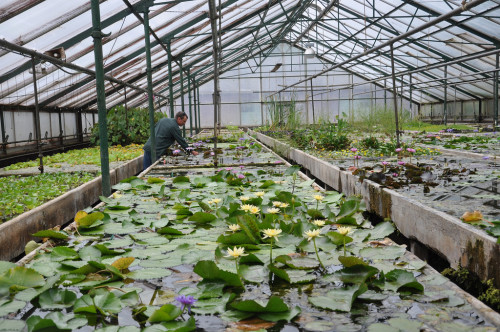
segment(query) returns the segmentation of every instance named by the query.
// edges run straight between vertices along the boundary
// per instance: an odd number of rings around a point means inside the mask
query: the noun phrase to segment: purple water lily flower
[[[487,156],[483,156],[484,161],[485,160],[487,160],[491,157]]]
[[[232,169],[232,167],[226,167],[225,170],[227,171],[231,171]]]
[[[172,155],[176,155],[180,153],[181,151],[177,149],[175,151],[174,149],[172,153],[174,154]]]
[[[246,140],[246,138],[242,137],[240,137],[239,140],[242,141]]]
[[[398,173],[393,173],[392,176],[394,177],[398,177]]]
[[[198,300],[196,299],[192,296],[178,295],[180,296],[175,297],[175,300],[181,303],[181,310],[184,310],[184,307],[187,306],[189,315],[191,312],[190,310],[192,305]]]
[[[356,152],[359,150],[356,148],[351,148],[350,151],[352,152]]]
[[[415,153],[417,151],[415,149],[411,148],[407,148],[406,150],[411,153]]]
[[[212,151],[211,153],[210,151],[210,155],[213,156],[216,154]]]
[[[398,152],[402,151],[402,148],[396,148],[395,151]]]
[[[244,179],[245,177],[246,176],[242,174],[238,174],[237,177],[240,179]]]
[[[356,159],[360,159],[363,157],[359,155],[355,155],[354,158]]]
[[[453,132],[454,129],[452,128],[448,128],[446,131],[450,133]]]
[[[382,161],[382,165],[386,166],[387,165],[390,163],[386,161]]]
[[[276,164],[280,164],[283,162],[279,160],[277,160],[273,162]]]
[[[398,161],[399,166],[400,165],[404,165],[406,163],[403,161]]]

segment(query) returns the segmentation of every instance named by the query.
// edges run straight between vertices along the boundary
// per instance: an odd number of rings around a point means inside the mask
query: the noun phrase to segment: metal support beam
[[[191,93],[192,87],[192,83],[190,73],[190,69],[188,66],[187,70],[188,86],[188,92],[189,110],[189,116],[190,132],[190,136],[194,135],[193,134],[192,109],[192,97]]]
[[[1,142],[2,149],[5,153],[6,152],[7,138],[5,129],[4,116],[4,105],[0,106],[0,123],[2,139],[2,144]]]
[[[397,97],[396,78],[395,74],[394,59],[393,48],[393,44],[390,44],[391,62],[392,77],[393,89],[393,97],[394,107],[395,117],[395,121],[396,131],[395,129],[397,145],[398,149],[400,147],[399,132],[399,123],[398,114]]]
[[[448,70],[448,66],[445,66],[444,69],[444,94],[443,113],[443,123],[446,127],[447,126],[448,116],[447,97],[447,91],[448,83],[447,78]]]
[[[220,108],[220,102],[219,73],[219,61],[218,57],[219,53],[219,48],[217,42],[217,26],[216,21],[218,17],[216,11],[215,0],[209,0],[209,13],[211,25],[213,47],[213,51],[212,56],[213,56],[214,76],[214,90],[213,94],[214,114],[214,150],[217,149],[217,131],[218,115]],[[218,163],[217,155],[215,153],[214,158],[214,166],[217,167]]]
[[[197,112],[198,116],[197,115],[198,121],[198,131],[201,131],[201,101],[199,89],[199,85],[198,83],[197,88],[198,104],[198,108]]]
[[[37,81],[35,64],[36,66],[36,60],[33,56],[31,60],[32,62],[33,87],[34,91],[35,109],[35,120],[36,142],[38,151],[39,163],[39,170],[42,175],[44,171],[43,162],[43,157],[41,137],[40,115],[39,111],[38,96]]]
[[[185,112],[184,93],[184,88],[183,90],[184,84],[183,70],[182,63],[182,56],[179,60],[179,64],[180,68],[179,70],[180,76],[180,90],[181,108],[182,112]],[[183,125],[183,129],[182,131],[183,137],[186,137],[186,130],[185,125]]]
[[[153,89],[151,66],[150,36],[149,21],[149,7],[145,4],[143,8],[144,32],[146,62],[146,66],[148,98],[149,119],[150,127],[151,153],[151,162],[155,162],[157,160],[156,151],[156,142],[155,127],[154,114]]]
[[[103,33],[101,32],[100,17],[99,0],[91,0],[91,8],[93,29],[92,34],[94,45],[96,87],[98,111],[98,118],[99,130],[101,165],[102,189],[103,196],[108,197],[111,193],[109,164],[108,143],[107,118],[106,108],[104,81],[103,55],[102,50],[102,41]]]
[[[169,96],[170,116],[172,118],[174,118],[174,107],[173,88],[172,67],[172,59],[171,46],[171,42],[170,38],[167,42],[168,63],[169,91]]]
[[[494,73],[494,77],[493,90],[494,88],[493,94],[494,114],[494,131],[498,128],[499,124],[498,123],[498,109],[499,97],[498,88],[499,74],[498,70],[499,66],[499,53],[497,53],[496,56],[496,69],[497,69]],[[497,50],[500,47],[500,46],[497,46]]]

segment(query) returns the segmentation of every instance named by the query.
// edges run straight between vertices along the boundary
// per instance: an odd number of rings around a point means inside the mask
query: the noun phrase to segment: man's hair
[[[176,120],[180,118],[180,119],[184,119],[185,116],[187,118],[188,117],[186,113],[182,111],[178,112],[177,112],[175,116],[175,118]]]

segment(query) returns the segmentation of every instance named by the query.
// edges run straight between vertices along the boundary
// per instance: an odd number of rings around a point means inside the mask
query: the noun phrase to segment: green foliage
[[[355,128],[362,132],[366,132],[370,133],[379,132],[389,135],[395,135],[396,126],[395,123],[395,113],[393,109],[388,109],[381,107],[377,107],[373,110],[365,113],[358,112],[354,113],[362,113],[357,118],[352,121],[351,125]],[[406,110],[400,111],[398,113],[399,118],[398,119],[400,130],[411,118],[411,114]]]
[[[0,195],[0,221],[4,222],[24,212],[32,209],[50,200],[55,198],[76,187],[93,179],[94,175],[90,173],[82,172],[74,173],[58,173],[52,174],[46,173],[29,177],[11,176],[0,178],[0,191],[3,195]]]
[[[275,130],[279,129],[284,130],[293,130],[299,128],[301,124],[301,118],[300,109],[297,108],[295,95],[292,95],[289,101],[280,100],[275,95],[267,99],[266,106],[268,111],[268,115],[269,121],[267,122],[268,130]]]
[[[319,148],[333,150],[338,150],[347,149],[351,143],[347,130],[349,125],[346,121],[337,116],[337,123],[332,123],[328,122],[320,124],[311,129],[296,130],[291,133],[291,137],[298,147],[307,149],[310,148]]]
[[[131,108],[127,110],[121,105],[115,107],[108,111],[107,115],[108,135],[108,141],[110,145],[128,145],[133,143],[138,144],[144,144],[147,140],[150,134],[149,110],[145,108]],[[99,145],[99,130],[97,122],[96,125],[92,128],[90,140],[94,145]],[[166,115],[160,112],[154,112],[155,124]]]

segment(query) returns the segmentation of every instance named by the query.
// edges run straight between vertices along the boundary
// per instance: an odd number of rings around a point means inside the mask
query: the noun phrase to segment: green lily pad
[[[37,237],[46,238],[50,238],[64,240],[68,239],[68,234],[62,231],[46,230],[41,230],[43,231],[39,231],[33,234],[33,236]]]
[[[165,277],[171,275],[172,272],[170,270],[163,268],[143,268],[145,269],[140,269],[129,272],[131,273],[126,274],[126,277],[136,280],[141,280],[156,279]]]
[[[87,294],[79,298],[74,305],[74,312],[77,313],[81,312],[84,313],[97,314],[98,312],[102,312],[108,314],[118,313],[121,311],[122,307],[120,300],[114,294],[103,289],[96,289],[93,294]]]
[[[96,222],[101,220],[104,218],[104,214],[100,212],[94,212],[90,214],[89,214],[82,218],[78,219],[76,223],[77,223],[79,227],[83,228],[87,228],[93,226]],[[99,223],[102,224],[102,223],[103,222]]]
[[[266,321],[277,322],[283,320],[289,322],[301,313],[301,310],[299,306],[296,306],[291,309],[287,311],[283,312],[267,313],[259,313],[257,316],[261,319],[265,320]]]
[[[68,247],[60,246],[53,249],[52,248],[51,256],[51,260],[56,261],[71,260],[79,257],[77,252],[73,249]]]
[[[370,259],[377,259],[394,260],[404,255],[406,251],[405,248],[397,246],[387,246],[385,247],[381,247],[371,248],[373,247],[364,248],[359,251],[359,255],[365,258]]]
[[[95,330],[95,332],[141,332],[141,330],[139,327],[133,326],[105,326],[107,327],[100,328]]]
[[[26,302],[22,301],[14,300],[0,299],[0,316],[5,316],[11,313],[15,313],[26,306]]]
[[[174,320],[181,315],[182,311],[180,308],[172,304],[166,304],[161,307],[161,308],[157,310],[149,317],[148,321],[151,323],[166,322]]]
[[[194,268],[194,272],[207,281],[221,281],[230,286],[239,286],[239,287],[243,286],[242,282],[240,278],[237,274],[222,270],[212,261],[208,261],[199,261]]]
[[[359,210],[360,204],[359,199],[348,199],[350,200],[346,200],[343,204],[341,204],[339,212],[337,216],[338,219],[351,216]]]
[[[240,265],[239,270],[240,274],[242,278],[249,282],[257,283],[261,283],[265,280],[266,274],[264,270],[263,266],[257,265],[250,266],[246,265]]]
[[[367,282],[366,280],[376,275],[380,271],[373,267],[366,265],[358,265],[360,264],[349,267],[346,267],[337,272],[340,276],[341,281],[345,283],[359,284]]]
[[[9,331],[11,332],[18,331],[20,332],[25,330],[26,324],[23,320],[18,320],[0,319],[0,331]]]
[[[315,306],[325,309],[336,311],[348,312],[351,310],[352,304],[359,295],[363,293],[369,288],[364,284],[358,284],[360,285],[355,285],[345,288],[341,288],[330,291],[324,296],[313,296],[309,297],[309,301]]]
[[[42,309],[61,309],[66,308],[72,306],[75,302],[77,297],[75,293],[71,291],[56,288],[52,288],[40,294],[39,299],[39,304]]]
[[[385,283],[382,288],[396,292],[403,289],[408,290],[414,292],[423,292],[424,288],[422,284],[419,283],[411,272],[405,270],[395,269],[385,275]],[[380,285],[376,285],[380,288]]]
[[[347,244],[353,241],[353,238],[350,237],[346,235],[343,235],[337,232],[331,231],[325,234],[335,245],[339,246],[344,245],[344,240],[346,245]]]
[[[32,269],[21,266],[17,266],[8,270],[0,276],[0,294],[8,294],[9,288],[13,289],[13,288],[21,290],[27,288],[36,287],[40,287],[44,285],[45,281],[42,275]]]
[[[147,182],[148,184],[152,184],[163,183],[166,181],[164,179],[153,177],[148,177]]]
[[[18,266],[14,263],[6,261],[0,261],[0,274],[2,274],[9,270],[10,269],[15,267]]]
[[[227,303],[231,301],[236,297],[236,293],[226,293],[220,298],[216,298],[212,297],[212,298],[199,299],[194,305],[191,309],[191,311],[197,314],[201,314],[205,315],[210,314],[221,314],[225,312]]]
[[[84,315],[80,315],[68,314],[64,314],[60,312],[51,312],[43,318],[36,316],[32,316],[27,319],[26,323],[28,327],[28,332],[43,331],[74,330],[86,325],[88,322]]]
[[[291,257],[287,255],[282,255],[275,258],[275,261],[278,262],[282,263],[293,269],[300,269],[304,270],[317,268],[319,265],[319,261],[318,263],[317,259],[305,256]]]
[[[282,279],[285,280],[291,284],[308,283],[316,279],[316,275],[310,274],[306,271],[302,270],[288,269],[281,269],[273,265],[268,265],[269,270]]]
[[[342,264],[343,266],[348,267],[354,266],[357,265],[368,265],[367,263],[362,260],[362,259],[355,256],[339,256],[338,259]]]
[[[197,212],[190,216],[188,220],[190,221],[194,221],[199,224],[203,223],[207,223],[212,221],[216,219],[217,218],[215,215],[205,212]]]
[[[284,303],[282,299],[276,296],[271,296],[266,304],[256,300],[247,300],[236,302],[231,303],[230,306],[235,309],[241,311],[245,312],[262,313],[274,313],[285,312],[289,310],[288,306]]]

